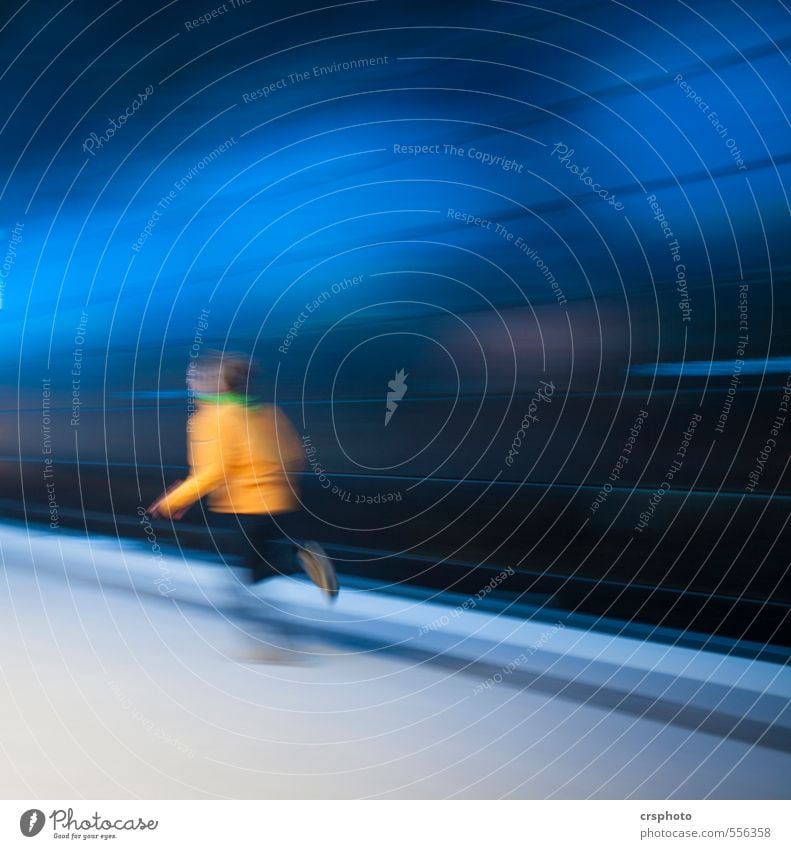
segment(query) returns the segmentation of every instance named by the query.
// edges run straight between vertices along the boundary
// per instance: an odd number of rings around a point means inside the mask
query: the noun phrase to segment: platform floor
[[[791,753],[755,746],[504,685],[476,693],[479,677],[429,662],[411,662],[392,654],[316,644],[313,664],[295,667],[251,665],[234,660],[246,642],[219,611],[73,580],[51,568],[34,569],[5,557],[0,579],[1,662],[0,667],[0,797],[22,799],[147,798],[788,798]]]

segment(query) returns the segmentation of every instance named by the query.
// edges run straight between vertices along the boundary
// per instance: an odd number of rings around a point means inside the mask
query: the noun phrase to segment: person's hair
[[[253,365],[250,359],[243,353],[211,350],[204,353],[198,360],[196,370],[199,376],[213,385],[216,383],[216,391],[220,391],[221,384],[225,385],[227,391],[240,394],[246,394],[250,392],[253,373]]]
[[[230,392],[245,394],[249,393],[252,374],[252,362],[241,353],[222,353],[220,361],[220,371],[222,379]]]

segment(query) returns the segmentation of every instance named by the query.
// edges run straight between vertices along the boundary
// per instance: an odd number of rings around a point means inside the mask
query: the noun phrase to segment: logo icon
[[[384,423],[386,427],[395,412],[399,402],[402,400],[407,390],[406,377],[408,377],[403,368],[396,372],[393,380],[388,381],[389,390],[387,394],[385,421]]]
[[[44,827],[45,821],[45,815],[40,809],[30,809],[22,814],[20,818],[20,829],[23,835],[30,837],[38,835]]]

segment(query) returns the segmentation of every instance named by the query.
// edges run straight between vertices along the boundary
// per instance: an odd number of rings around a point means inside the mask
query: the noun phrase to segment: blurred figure
[[[196,410],[187,427],[190,473],[186,480],[175,483],[147,509],[152,517],[180,519],[192,504],[207,495],[210,510],[217,515],[220,525],[233,531],[236,552],[241,556],[249,584],[256,584],[268,578],[304,571],[329,599],[337,598],[338,584],[334,566],[316,542],[297,544],[284,532],[283,518],[295,514],[299,506],[294,473],[303,467],[304,451],[288,418],[273,405],[259,403],[248,397],[251,375],[250,361],[241,355],[211,352],[200,359],[196,367],[188,372],[188,384],[196,399]],[[263,604],[245,587],[241,587],[245,599],[240,604],[240,613],[256,622],[259,631],[277,632],[285,638],[280,646],[269,640],[258,639],[248,659],[264,662],[292,662],[301,658],[291,647],[286,628],[263,617]]]

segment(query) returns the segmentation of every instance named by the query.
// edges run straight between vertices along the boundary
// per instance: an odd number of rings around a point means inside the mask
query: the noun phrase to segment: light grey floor
[[[303,667],[244,666],[231,658],[245,645],[240,635],[218,613],[66,580],[55,573],[7,563],[0,579],[2,658],[0,665],[0,796],[8,798],[313,798],[317,797],[488,798],[783,798],[788,791],[791,755],[750,746],[499,685],[475,696],[476,678],[429,664],[416,665],[392,656],[321,647],[316,664]]]

